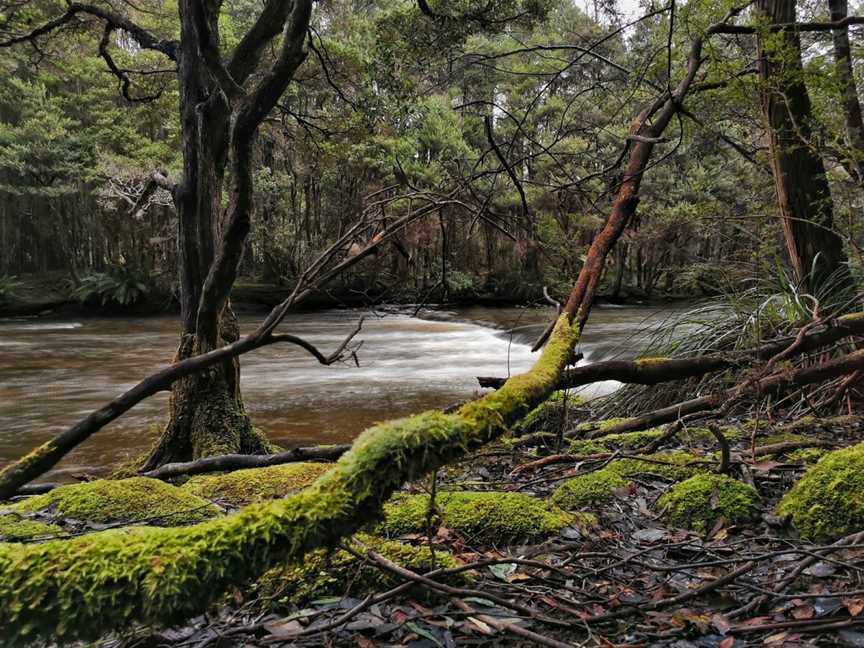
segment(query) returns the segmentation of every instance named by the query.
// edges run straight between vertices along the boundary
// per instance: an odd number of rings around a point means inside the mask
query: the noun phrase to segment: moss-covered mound
[[[561,508],[571,510],[596,506],[612,499],[615,495],[615,491],[629,486],[630,482],[620,475],[612,470],[607,468],[573,478],[564,482],[553,492],[552,501]]]
[[[330,468],[333,464],[317,463],[291,463],[277,466],[240,470],[224,474],[193,477],[182,487],[196,495],[209,499],[227,503],[234,506],[270,499],[278,499],[307,486]]]
[[[377,591],[398,584],[389,573],[343,550],[332,551],[317,550],[307,554],[298,562],[269,570],[255,584],[255,593],[272,610],[273,604],[302,606],[320,597],[355,595],[370,591]],[[359,533],[356,539],[370,549],[399,565],[421,573],[437,568],[450,569],[459,565],[450,553],[435,550],[434,557],[428,546],[416,546]]]
[[[13,510],[21,512],[45,511],[56,517],[102,524],[117,522],[145,522],[149,525],[168,526],[200,522],[216,515],[219,510],[207,501],[187,491],[158,480],[141,477],[119,480],[102,480],[59,487],[45,494],[30,498],[12,506]]]
[[[661,513],[669,523],[681,527],[691,528],[700,532],[708,532],[722,516],[729,523],[738,523],[752,519],[758,508],[759,496],[754,488],[727,476],[715,474],[700,474],[674,485],[658,500],[657,505]]]
[[[0,514],[0,541],[5,542],[10,542],[28,540],[43,537],[51,537],[64,534],[61,527],[36,520],[28,518],[17,513]]]
[[[432,522],[434,527],[442,526],[475,540],[497,542],[521,539],[532,539],[550,535],[569,525],[585,520],[584,516],[576,516],[566,512],[554,505],[524,494],[493,492],[446,492],[437,494]],[[389,537],[426,530],[430,498],[423,494],[396,498],[384,506],[385,519],[379,526],[378,531]]]
[[[789,516],[803,538],[815,541],[830,541],[864,529],[864,443],[828,453],[804,474],[781,500],[777,510],[780,515]]]

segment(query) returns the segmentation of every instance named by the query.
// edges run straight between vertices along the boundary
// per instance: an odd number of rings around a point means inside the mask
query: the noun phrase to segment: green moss
[[[97,523],[128,522],[144,521],[152,525],[175,525],[199,522],[214,516],[218,511],[214,506],[205,500],[174,486],[158,480],[140,477],[121,480],[101,480],[59,487],[45,494],[30,498],[12,506],[13,510],[24,512],[47,511],[57,517]]]
[[[434,527],[443,526],[455,532],[479,541],[492,541],[496,542],[539,538],[550,535],[577,521],[575,517],[548,503],[521,493],[483,492],[440,492],[436,498],[436,513],[432,521]],[[385,519],[378,528],[379,532],[391,537],[426,530],[429,497],[425,495],[414,495],[398,498],[384,506]]]
[[[790,462],[815,463],[829,452],[823,448],[800,448],[785,454],[785,458]]]
[[[660,437],[664,434],[664,431],[658,428],[654,428],[649,430],[611,434],[593,439],[598,443],[605,445],[608,448],[635,448],[643,446]]]
[[[595,431],[602,432],[623,423],[633,421],[633,418],[623,417],[618,417],[597,421],[590,421],[579,424],[576,428],[577,431],[588,432]]]
[[[377,425],[363,432],[333,467],[310,486],[286,498],[247,506],[234,514],[187,527],[166,529],[148,528],[132,535],[112,530],[38,544],[0,544],[0,623],[7,644],[31,645],[40,636],[62,642],[91,638],[138,623],[173,624],[202,612],[230,587],[250,582],[275,565],[300,558],[313,549],[331,547],[380,515],[381,507],[399,487],[495,439],[552,392],[569,360],[579,331],[561,315],[541,355],[530,371],[512,378],[500,389],[469,403],[450,415],[435,410]]]
[[[699,442],[717,443],[716,439],[712,432],[706,427],[689,427],[686,429],[682,430],[676,434],[677,438],[684,442],[688,442],[692,443]],[[727,425],[719,428],[722,435],[729,441],[737,440],[743,437],[743,432],[738,428],[731,425]]]
[[[193,477],[182,487],[196,495],[235,506],[263,500],[281,498],[310,484],[332,466],[328,464],[318,463],[291,463],[269,467],[239,470],[224,474]]]
[[[389,588],[400,582],[388,573],[343,550],[332,551],[316,550],[308,553],[296,562],[269,570],[256,583],[254,589],[257,596],[267,600],[267,609],[271,610],[274,603],[281,605],[303,606],[320,597],[358,595],[365,592]],[[370,549],[399,565],[413,571],[422,573],[436,568],[451,569],[460,565],[450,553],[435,550],[434,557],[428,546],[416,546],[359,533],[356,539]],[[358,547],[358,554],[364,552]]]
[[[758,509],[759,497],[755,488],[724,475],[714,474],[700,474],[672,486],[657,502],[658,509],[666,520],[671,524],[682,527],[690,528],[703,533],[712,529],[720,517],[733,524],[741,523],[753,518]]]
[[[697,474],[710,472],[710,467],[700,462],[700,458],[685,452],[666,452],[642,456],[649,461],[640,460],[640,458],[628,458],[616,460],[609,464],[606,468],[623,477],[649,473],[659,475],[671,480],[677,481],[682,480]]]
[[[759,431],[771,431],[776,435],[801,434],[826,429],[830,430],[850,428],[860,426],[862,422],[862,417],[853,415],[840,416],[821,418],[810,416],[801,417],[791,422],[780,425],[776,425],[769,421],[763,420],[748,420],[745,425],[751,431],[755,428]]]
[[[609,449],[604,445],[598,442],[587,440],[575,440],[570,443],[569,448],[569,453],[576,455],[588,455],[609,453]]]
[[[671,359],[667,357],[644,357],[635,359],[635,365],[638,367],[642,367],[663,364],[669,361]]]
[[[789,516],[803,538],[815,541],[831,541],[864,528],[864,443],[828,453],[805,473],[785,495],[779,503],[777,511],[781,516]]]
[[[787,442],[808,441],[809,437],[799,434],[784,432],[773,434],[762,437],[757,437],[759,447],[760,446],[764,446],[777,444]]]
[[[606,450],[619,448],[628,449],[643,447],[662,436],[667,432],[662,428],[653,428],[649,430],[609,434],[592,439],[589,443],[598,444]],[[716,443],[716,439],[709,429],[702,427],[691,427],[677,432],[676,437],[681,441],[690,443],[699,442],[705,442]],[[720,430],[729,441],[741,437],[741,431],[732,426],[725,426]],[[628,419],[610,419],[612,425]],[[605,425],[606,421],[600,424]],[[574,444],[579,444],[578,440]]]
[[[25,517],[19,514],[13,513],[0,515],[0,541],[7,542],[26,540],[42,537],[50,537],[62,535],[64,531],[61,527]]]
[[[628,487],[631,483],[613,470],[602,469],[597,471],[575,477],[564,482],[552,493],[552,501],[563,509],[571,510],[595,506],[601,504],[614,498],[616,490]]]

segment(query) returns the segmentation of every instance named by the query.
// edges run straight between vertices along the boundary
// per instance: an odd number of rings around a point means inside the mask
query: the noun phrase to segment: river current
[[[241,382],[245,404],[255,424],[284,447],[349,441],[371,423],[428,409],[444,407],[468,398],[478,390],[475,376],[505,376],[527,370],[535,357],[529,347],[555,313],[551,308],[471,308],[424,310],[415,316],[409,309],[335,310],[290,314],[279,330],[304,337],[327,354],[335,348],[362,315],[366,318],[360,335],[359,368],[352,363],[325,367],[296,346],[274,345],[243,356]],[[171,360],[177,341],[177,319],[174,315],[142,318],[0,319],[0,465],[20,457]],[[100,474],[149,448],[166,416],[167,393],[148,399],[92,437],[59,465],[51,477],[65,479],[76,473]],[[633,356],[645,345],[642,329],[656,327],[670,316],[669,309],[606,306],[594,310],[580,346],[586,361]],[[240,313],[242,331],[249,332],[260,322],[262,314]],[[614,383],[593,385],[591,394],[607,392],[618,386]]]

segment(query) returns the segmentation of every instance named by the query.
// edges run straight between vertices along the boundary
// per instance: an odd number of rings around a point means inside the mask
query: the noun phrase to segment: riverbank
[[[82,295],[76,293],[71,277],[64,273],[52,272],[44,274],[5,278],[6,283],[0,283],[0,318],[29,316],[54,317],[127,317],[179,313],[179,304],[170,291],[151,289],[141,293],[130,303],[120,303],[104,296],[95,295],[82,299]],[[420,308],[427,303],[417,304],[418,295],[402,294],[382,294],[377,296],[347,288],[323,291],[312,295],[297,306],[298,311],[311,311],[335,308],[359,308],[389,304]],[[290,296],[292,287],[240,278],[232,289],[232,303],[239,309],[253,312],[272,308]],[[471,293],[450,295],[447,304],[435,304],[440,307],[511,307],[546,304],[539,289],[527,300],[524,294]],[[635,288],[623,289],[618,296],[598,294],[597,302],[626,306],[660,306],[692,301],[695,297],[687,295],[647,295]]]

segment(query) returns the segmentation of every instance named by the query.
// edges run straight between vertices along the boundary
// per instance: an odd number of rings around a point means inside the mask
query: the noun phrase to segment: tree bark
[[[832,31],[835,64],[838,78],[840,82],[843,101],[847,143],[851,159],[849,164],[855,178],[859,183],[864,182],[864,120],[853,69],[848,25]],[[848,16],[848,0],[828,0],[831,22],[840,22]]]
[[[779,31],[760,31],[758,37],[758,68],[761,84],[761,101],[763,114],[767,125],[771,163],[786,247],[797,282],[814,295],[850,286],[852,282],[841,238],[834,230],[832,198],[823,161],[811,144],[813,119],[811,101],[803,79],[800,38],[797,30],[786,29]],[[796,17],[796,4],[794,0],[757,0],[756,9],[770,24],[794,24]]]

